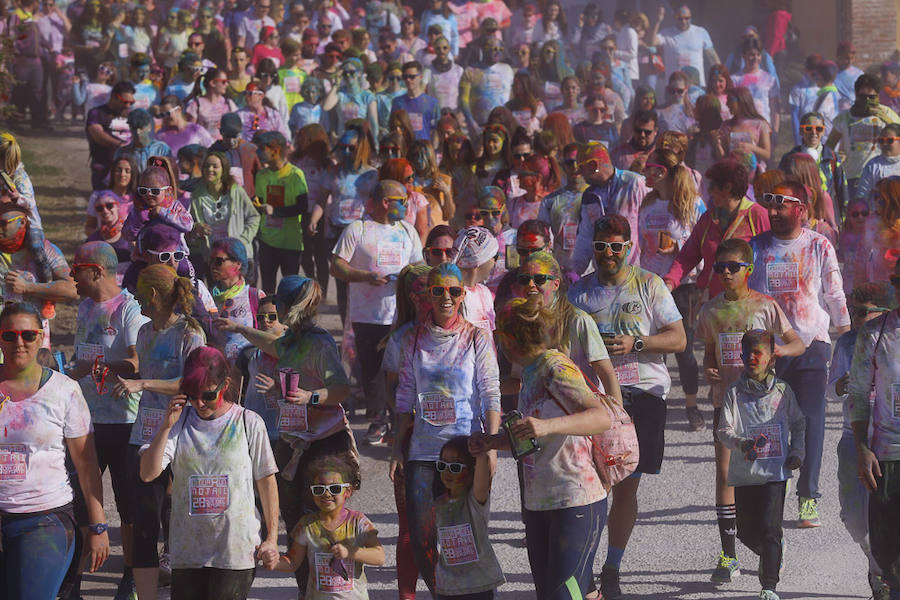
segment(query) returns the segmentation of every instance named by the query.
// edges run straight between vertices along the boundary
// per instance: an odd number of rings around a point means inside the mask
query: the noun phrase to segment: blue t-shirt
[[[392,110],[403,109],[408,113],[416,138],[420,140],[429,140],[433,129],[436,125],[440,117],[440,106],[436,98],[423,93],[414,99],[407,94],[394,98],[392,105]]]

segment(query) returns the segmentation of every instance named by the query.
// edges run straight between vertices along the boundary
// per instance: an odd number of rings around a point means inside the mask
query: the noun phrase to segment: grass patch
[[[36,177],[48,177],[59,176],[63,174],[64,170],[57,166],[50,164],[46,164],[40,160],[39,155],[35,154],[26,147],[22,147],[22,161],[27,167],[28,172],[33,182]]]

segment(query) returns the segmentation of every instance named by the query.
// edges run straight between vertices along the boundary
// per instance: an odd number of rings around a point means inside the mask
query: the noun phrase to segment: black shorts
[[[631,416],[635,426],[639,445],[640,456],[638,465],[635,472],[645,474],[656,474],[660,472],[664,454],[667,403],[663,399],[654,395],[634,389],[623,387],[623,397],[626,411]]]

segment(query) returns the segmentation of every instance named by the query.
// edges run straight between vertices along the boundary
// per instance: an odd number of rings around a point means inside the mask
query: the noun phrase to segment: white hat
[[[462,229],[458,234],[453,246],[459,251],[456,262],[459,267],[466,269],[475,268],[485,263],[496,256],[499,250],[499,244],[492,232],[483,227],[473,226]]]

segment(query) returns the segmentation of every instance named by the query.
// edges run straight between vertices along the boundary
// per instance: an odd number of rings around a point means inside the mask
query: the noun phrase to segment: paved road
[[[740,544],[738,551],[745,573],[732,585],[716,588],[707,581],[720,547],[713,508],[713,462],[710,430],[695,432],[688,431],[676,371],[666,436],[666,456],[661,475],[645,477],[639,492],[640,515],[623,564],[623,590],[633,599],[758,598],[757,558]],[[837,501],[836,462],[835,450],[841,433],[840,406],[831,404],[828,411],[825,452],[822,474],[823,498],[821,502],[822,527],[814,530],[795,529],[796,501],[792,491],[785,508],[786,557],[785,570],[779,593],[783,599],[869,598],[864,557],[841,525]],[[524,540],[514,462],[508,458],[501,458],[493,487],[491,540],[509,582],[499,590],[499,599],[534,599]],[[397,524],[392,488],[386,474],[388,449],[362,446],[363,488],[349,501],[351,506],[369,516],[378,528],[387,553],[386,567],[367,570],[371,600],[396,599],[394,559]],[[111,597],[121,564],[117,527],[113,532],[114,555],[101,573],[85,576],[84,599],[106,599]],[[250,597],[260,599],[296,599],[293,579],[260,571]],[[338,326],[332,288],[328,305],[323,308],[322,324],[335,332]],[[110,486],[106,480],[107,510],[111,523],[117,523]],[[600,547],[595,572],[599,573],[605,554],[605,535]],[[359,440],[364,433],[365,422],[352,423]],[[420,582],[420,597],[429,597]],[[711,409],[705,411],[706,420],[711,421]],[[168,598],[168,591],[163,589],[159,598]],[[703,399],[707,391],[704,387],[699,394]]]

